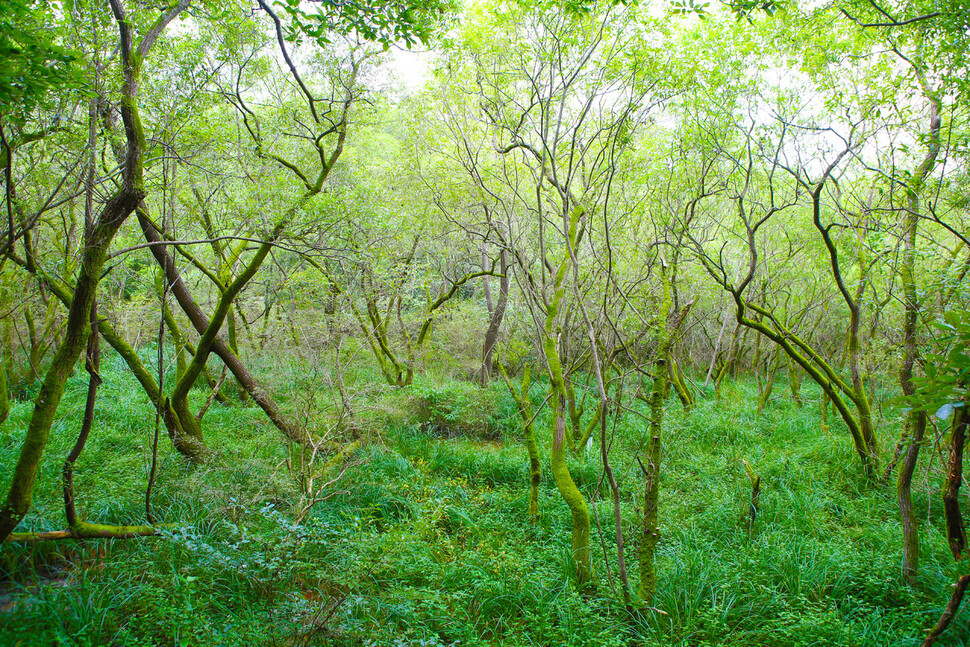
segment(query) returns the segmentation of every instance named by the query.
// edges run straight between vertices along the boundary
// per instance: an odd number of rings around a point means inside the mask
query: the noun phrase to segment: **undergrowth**
[[[528,521],[527,463],[513,401],[499,385],[484,391],[470,384],[443,380],[419,382],[408,390],[355,390],[357,451],[346,459],[347,468],[300,524],[294,523],[300,492],[280,436],[255,407],[214,405],[205,418],[206,440],[215,452],[208,465],[192,468],[174,454],[164,436],[153,509],[165,528],[158,537],[122,541],[52,542],[27,546],[4,544],[0,553],[0,645],[319,645],[352,646],[634,645],[915,646],[940,615],[955,575],[941,527],[927,511],[938,504],[938,464],[924,463],[914,489],[916,508],[927,522],[921,529],[923,557],[918,587],[910,589],[900,582],[900,533],[892,485],[865,480],[845,429],[834,420],[824,429],[809,385],[803,407],[779,395],[759,417],[752,384],[725,383],[720,401],[704,390],[695,411],[684,413],[674,398],[667,405],[661,492],[662,534],[656,598],[630,617],[613,591],[616,562],[612,514],[598,454],[581,452],[569,460],[572,472],[595,512],[598,583],[596,593],[580,597],[570,583],[569,515],[548,475],[540,488],[540,517]],[[75,482],[84,519],[102,523],[142,523],[154,414],[121,362],[106,357],[103,388],[90,445],[77,464]],[[31,512],[19,530],[54,530],[63,526],[58,470],[76,435],[86,385],[80,374],[72,380],[55,426]],[[623,495],[621,505],[634,587],[641,478],[635,457],[647,441],[644,418],[632,413],[608,422],[613,464]],[[12,439],[0,444],[0,487],[7,488],[31,404],[20,401],[2,428]],[[756,521],[750,526],[750,485],[743,461],[762,477],[762,492]],[[941,644],[963,645],[970,635],[964,616],[959,616]],[[542,456],[548,456],[549,412],[542,409],[535,419]],[[879,440],[891,449],[899,423],[887,407]],[[334,417],[324,396],[305,424]],[[543,398],[540,385],[533,394],[537,409]],[[345,387],[352,390],[359,381],[349,374]]]

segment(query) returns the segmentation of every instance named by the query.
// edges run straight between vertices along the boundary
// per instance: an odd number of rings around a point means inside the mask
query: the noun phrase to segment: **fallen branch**
[[[68,539],[96,539],[100,538],[113,539],[128,539],[136,537],[153,536],[158,535],[160,530],[169,526],[117,526],[93,524],[80,522],[74,526],[64,530],[40,532],[10,533],[3,542],[35,542]]]

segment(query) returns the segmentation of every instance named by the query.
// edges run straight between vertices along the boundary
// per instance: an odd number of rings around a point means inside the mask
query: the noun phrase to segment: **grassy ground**
[[[0,645],[510,645],[799,645],[916,645],[940,615],[956,573],[939,526],[938,474],[922,465],[915,488],[917,510],[931,522],[922,527],[923,555],[919,585],[911,590],[899,582],[901,550],[893,487],[866,483],[841,423],[823,430],[815,401],[798,408],[779,386],[777,400],[758,418],[750,384],[727,385],[719,402],[708,392],[690,415],[668,403],[661,498],[663,529],[655,606],[629,619],[616,601],[609,574],[616,571],[612,516],[597,455],[575,457],[571,468],[597,515],[598,594],[582,598],[570,587],[569,515],[549,478],[542,485],[538,524],[527,521],[527,459],[518,439],[512,401],[498,388],[484,394],[455,382],[421,383],[404,392],[369,391],[348,377],[364,419],[352,426],[363,442],[343,477],[319,493],[329,498],[312,506],[303,524],[292,521],[307,503],[293,459],[257,408],[214,405],[205,419],[207,438],[215,453],[210,465],[192,469],[173,454],[164,436],[154,510],[169,527],[159,537],[124,541],[63,542],[0,548]],[[107,356],[95,433],[77,467],[76,485],[84,519],[103,523],[142,523],[154,414],[119,360]],[[58,474],[79,426],[85,386],[80,374],[69,385],[25,530],[53,530],[63,526]],[[613,461],[624,495],[622,505],[635,585],[639,478],[634,456],[646,440],[642,420],[631,414],[613,422]],[[0,487],[6,489],[30,406],[21,402],[0,431]],[[746,523],[750,487],[742,459],[762,476],[761,510],[753,530]],[[321,430],[333,415],[300,407],[306,393],[287,402]],[[970,632],[960,616],[941,644],[962,645]],[[299,394],[315,384],[296,367],[285,378]],[[881,441],[890,454],[898,425],[883,419]],[[543,455],[548,455],[548,421],[542,413],[537,420]],[[310,471],[324,483],[340,471],[318,467]]]

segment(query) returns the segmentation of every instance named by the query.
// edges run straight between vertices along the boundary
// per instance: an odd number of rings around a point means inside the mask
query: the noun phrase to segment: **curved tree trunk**
[[[916,390],[913,382],[914,366],[918,357],[916,330],[921,308],[918,298],[915,279],[916,247],[920,209],[919,194],[925,180],[934,168],[940,145],[940,100],[929,89],[919,69],[916,74],[923,84],[930,111],[929,147],[922,163],[914,174],[908,196],[902,258],[899,275],[903,290],[903,344],[899,375],[900,386],[904,396],[912,396]],[[920,554],[918,526],[911,494],[911,483],[927,421],[924,411],[911,411],[906,416],[903,436],[899,445],[905,449],[897,481],[897,499],[900,512],[903,540],[903,553],[902,574],[908,584],[915,586]],[[945,507],[948,535],[951,529],[950,511]],[[955,423],[952,451],[956,450],[958,427]],[[965,546],[966,540],[960,516],[959,527]],[[962,439],[960,439],[959,456],[962,470]],[[953,502],[956,508],[956,516],[960,515],[958,502]],[[960,418],[963,410],[959,410],[954,418]],[[955,543],[951,536],[951,549]],[[954,552],[955,558],[959,559],[958,553]],[[951,452],[951,461],[955,458]]]
[[[593,573],[590,544],[591,518],[585,499],[572,478],[566,462],[566,421],[565,400],[560,392],[556,398],[554,414],[553,443],[550,458],[550,468],[560,494],[570,510],[572,522],[572,554],[575,570],[577,588],[581,591],[590,588],[593,583]]]
[[[306,439],[299,429],[287,419],[271,396],[265,391],[239,358],[229,348],[227,343],[216,334],[211,341],[211,351],[220,357],[223,362],[249,394],[287,439],[297,442],[302,442]],[[200,335],[205,335],[210,325],[210,321],[195,301],[177,269],[172,258],[165,250],[163,246],[155,245],[150,248],[156,260],[165,272],[171,285],[171,291],[194,327]],[[148,242],[160,242],[162,239],[149,218],[139,211],[137,215],[144,235]]]
[[[142,158],[146,143],[138,111],[137,100],[142,61],[168,23],[188,7],[188,0],[166,10],[145,34],[135,49],[132,42],[132,28],[119,0],[111,0],[111,6],[120,30],[120,49],[124,72],[121,107],[127,144],[121,187],[105,204],[98,217],[85,234],[85,242],[65,331],[34,404],[34,409],[14,472],[6,502],[0,512],[0,539],[5,539],[21,521],[31,506],[33,491],[42,456],[47,444],[57,408],[62,398],[66,382],[87,342],[90,331],[89,317],[110,245],[116,233],[145,196]]]

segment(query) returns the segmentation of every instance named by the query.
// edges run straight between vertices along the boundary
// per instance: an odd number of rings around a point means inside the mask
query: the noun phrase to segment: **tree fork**
[[[251,374],[238,356],[233,353],[221,337],[215,335],[211,349],[223,362],[249,394],[286,438],[295,442],[304,442],[305,438],[298,428],[286,418],[275,402]],[[171,291],[199,335],[204,335],[209,325],[209,319],[194,300],[180,274],[177,270],[171,257],[161,245],[152,245],[150,249],[156,260],[162,267],[171,285]],[[147,242],[161,242],[162,238],[146,214],[139,210],[136,214]]]
[[[96,298],[91,308],[91,332],[88,342],[86,368],[89,374],[89,381],[84,413],[80,433],[72,450],[66,459],[62,471],[62,482],[65,513],[69,527],[74,527],[80,522],[77,514],[73,481],[74,464],[84,449],[93,424],[94,410],[98,389],[102,381],[100,374],[100,347],[97,327],[98,313]]]
[[[158,384],[148,370],[135,350],[113,327],[107,319],[99,318],[97,323],[100,336],[122,357],[154,406],[162,409],[164,422],[170,438],[174,438],[183,432],[179,418],[172,408],[167,399],[161,403],[160,389]],[[71,303],[71,295],[68,289],[48,276],[35,266],[32,270],[28,270],[37,276],[65,306],[69,308]]]

